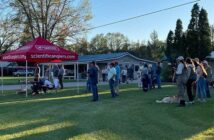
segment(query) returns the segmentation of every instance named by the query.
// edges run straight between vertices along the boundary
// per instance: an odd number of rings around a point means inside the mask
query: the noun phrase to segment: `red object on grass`
[[[5,61],[9,61],[22,62],[27,60],[29,62],[49,62],[55,60],[66,61],[77,60],[78,58],[78,54],[74,52],[70,51],[69,51],[50,42],[46,40],[41,37],[39,37],[34,40],[29,42],[25,45],[22,47],[20,47],[17,49],[4,54],[1,56],[1,60]]]

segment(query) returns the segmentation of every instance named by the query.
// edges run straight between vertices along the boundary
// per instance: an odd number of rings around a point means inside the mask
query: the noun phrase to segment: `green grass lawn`
[[[159,104],[155,103],[155,99],[160,99],[165,96],[174,94],[176,90],[175,86],[171,85],[166,85],[161,89],[156,89],[146,93],[140,90],[133,85],[125,85],[121,87],[120,97],[114,98],[110,98],[108,87],[104,86],[99,87],[100,91],[100,100],[97,102],[90,102],[91,94],[87,93],[83,93],[84,89],[80,89],[81,94],[76,94],[77,90],[74,88],[67,88],[60,91],[56,94],[51,93],[44,95],[30,96],[26,100],[25,95],[16,95],[15,92],[10,91],[3,96],[0,96],[0,139],[24,139],[45,140],[49,139],[54,140],[72,139],[73,140],[142,140],[146,139],[163,140],[167,139],[171,140],[190,139],[214,139],[214,95],[212,89],[212,98],[205,103],[201,103],[197,102],[193,105],[189,105],[184,108],[180,108],[175,104]]]
[[[19,82],[20,80],[23,81],[27,78],[23,77],[16,77],[10,76],[6,76],[2,78],[3,80],[3,84],[6,85],[16,85],[21,83]],[[64,79],[64,82],[76,82],[77,80],[69,79]],[[33,80],[33,77],[28,77],[28,80]],[[79,80],[80,81],[87,81],[85,80]]]

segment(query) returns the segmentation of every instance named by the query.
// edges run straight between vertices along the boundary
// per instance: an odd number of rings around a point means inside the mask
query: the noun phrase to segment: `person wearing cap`
[[[178,96],[180,100],[180,104],[179,105],[180,107],[184,107],[185,105],[184,95],[185,93],[185,84],[183,82],[183,78],[182,73],[183,75],[183,70],[185,67],[184,60],[183,56],[180,56],[176,59],[178,64],[177,67],[175,74],[176,74],[176,82],[178,90]]]
[[[211,96],[209,87],[210,83],[212,80],[212,68],[211,68],[206,60],[205,59],[202,63],[207,73],[206,82],[206,94],[207,98],[210,98]]]
[[[98,70],[96,66],[95,67],[95,63],[93,60],[90,64],[90,67],[88,71],[88,83],[90,84],[90,88],[92,93],[93,98],[92,100],[93,102],[98,101],[98,91],[97,87],[98,81]]]
[[[116,97],[117,95],[115,92],[115,82],[116,78],[115,80],[116,76],[116,70],[114,66],[114,63],[110,63],[110,70],[108,72],[108,78],[109,84],[111,95],[112,97]]]

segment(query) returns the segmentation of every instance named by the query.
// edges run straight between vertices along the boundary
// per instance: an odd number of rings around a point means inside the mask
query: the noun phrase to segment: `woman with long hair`
[[[195,66],[191,58],[187,57],[189,58],[186,58],[187,67],[188,67],[190,71],[188,80],[186,84],[187,89],[187,93],[188,97],[190,103],[193,103],[194,97],[192,91],[192,85],[195,80],[196,82],[196,77]]]

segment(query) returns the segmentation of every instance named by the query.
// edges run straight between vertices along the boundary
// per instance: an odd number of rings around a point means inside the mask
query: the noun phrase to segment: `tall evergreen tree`
[[[182,55],[184,55],[184,50],[183,52],[184,48],[183,44],[182,40],[183,42],[182,38],[183,34],[183,29],[182,22],[179,18],[176,23],[175,35],[174,40],[174,44],[176,52],[176,54],[177,56]]]
[[[170,30],[167,37],[166,44],[165,54],[168,59],[171,59],[175,57],[174,52],[174,35],[173,31]]]
[[[214,26],[212,24],[211,29],[211,38],[212,50],[214,50]]]
[[[198,30],[199,12],[200,12],[198,4],[194,4],[191,12],[191,19],[189,25],[188,24],[187,35],[186,40],[187,46],[186,50],[190,57],[198,57],[199,55],[199,50],[198,52],[199,44],[199,37]]]
[[[206,10],[202,8],[199,15],[199,33],[200,41],[199,48],[200,52],[199,54],[199,58],[204,59],[209,53],[212,49],[211,44],[211,33],[209,24]]]

